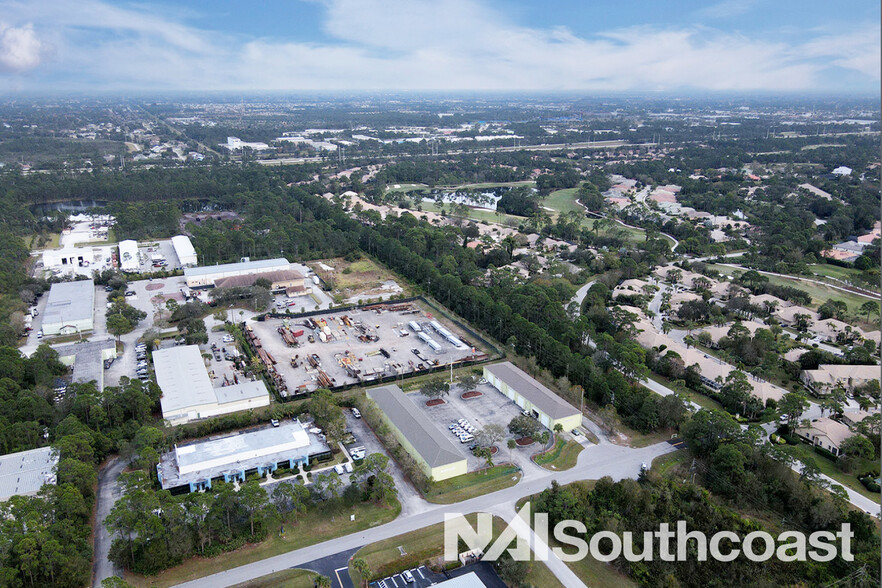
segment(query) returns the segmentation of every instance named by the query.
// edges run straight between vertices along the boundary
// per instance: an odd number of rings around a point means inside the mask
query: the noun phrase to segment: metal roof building
[[[495,387],[525,410],[536,412],[541,423],[549,429],[553,429],[556,424],[560,424],[565,431],[569,431],[581,424],[581,415],[579,411],[559,396],[510,362],[502,363],[484,366],[484,377]]]
[[[119,266],[122,271],[127,272],[137,272],[140,268],[140,262],[138,252],[138,246],[136,240],[124,240],[118,243],[119,253]]]
[[[5,501],[15,495],[35,495],[44,484],[56,484],[56,476],[54,471],[59,459],[57,452],[50,446],[21,452],[0,456],[0,502]]]
[[[104,371],[103,360],[117,357],[115,341],[111,338],[95,341],[87,341],[52,347],[59,354],[59,359],[64,365],[73,365],[72,382],[79,383],[87,383],[95,380],[99,392],[104,389]]]
[[[420,410],[414,402],[408,398],[396,384],[366,390],[367,396],[376,403],[382,412],[387,423],[392,429],[399,441],[421,467],[427,476],[439,481],[467,473],[467,460],[461,450],[430,421],[426,413]]]
[[[242,275],[262,273],[280,270],[286,270],[290,268],[290,263],[284,258],[271,259],[252,261],[244,261],[236,263],[188,268],[183,269],[188,287],[194,288],[199,287],[214,286],[215,281],[225,278]]]
[[[95,288],[92,280],[56,283],[51,286],[47,303],[42,320],[42,330],[44,335],[70,334],[92,330],[94,326],[94,310]]]
[[[189,345],[158,350],[152,353],[157,383],[163,392],[160,401],[164,418],[174,425],[196,420],[269,405],[269,393],[261,380],[243,382],[235,385],[214,388],[209,377],[198,345]]]
[[[245,431],[225,434],[208,439],[176,446],[173,450],[162,455],[157,470],[160,482],[164,489],[188,486],[191,491],[211,487],[211,481],[222,478],[225,482],[233,479],[244,480],[246,472],[256,470],[261,476],[266,471],[275,471],[280,464],[291,467],[297,464],[309,464],[310,460],[329,453],[329,445],[315,434],[310,433],[296,420],[289,420],[276,427],[267,426]]]
[[[188,236],[183,235],[172,236],[171,241],[175,252],[182,267],[197,266],[197,254]]]

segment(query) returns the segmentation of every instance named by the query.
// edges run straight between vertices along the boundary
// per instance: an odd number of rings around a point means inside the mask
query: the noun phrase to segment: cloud
[[[725,0],[723,1],[701,9],[698,14],[706,18],[719,19],[729,18],[750,12],[758,2],[758,0]]]
[[[262,38],[198,28],[200,15],[89,0],[45,0],[33,3],[0,0],[0,14],[33,37],[38,49],[10,52],[36,58],[17,60],[45,73],[38,81],[47,87],[82,90],[222,90],[241,91],[354,90],[535,90],[630,91],[678,89],[788,91],[833,87],[824,75],[829,66],[853,70],[872,80],[879,77],[879,27],[869,27],[860,35],[833,35],[820,31],[807,31],[811,38],[801,44],[731,33],[708,27],[631,27],[581,37],[566,27],[546,28],[517,24],[479,0],[312,0],[322,6],[325,41],[308,43],[294,39]],[[41,62],[36,29],[53,49],[53,59]],[[34,46],[15,42],[14,48]],[[35,22],[35,29],[19,23]]]
[[[35,68],[40,64],[44,46],[30,24],[18,27],[6,26],[0,23],[0,72],[24,72]]]

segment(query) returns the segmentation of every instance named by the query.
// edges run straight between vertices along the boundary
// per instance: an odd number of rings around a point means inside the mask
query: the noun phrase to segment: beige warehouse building
[[[442,433],[417,406],[414,402],[409,399],[397,385],[389,385],[367,390],[367,396],[376,403],[383,415],[385,421],[390,427],[398,440],[419,465],[427,477],[439,481],[466,474],[468,470],[466,457],[449,438]]]
[[[254,261],[247,260],[237,263],[187,268],[183,269],[187,285],[191,288],[210,287],[215,286],[218,281],[228,278],[253,274],[261,274],[290,269],[290,263],[284,258],[271,259]]]
[[[553,430],[556,425],[560,424],[564,431],[570,431],[582,424],[580,411],[510,362],[503,362],[483,367],[485,379],[524,410],[535,412],[543,426]]]

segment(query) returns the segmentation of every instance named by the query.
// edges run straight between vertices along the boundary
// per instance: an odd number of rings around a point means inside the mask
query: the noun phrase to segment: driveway
[[[104,579],[115,575],[122,577],[122,570],[115,567],[108,557],[112,541],[110,534],[104,525],[106,519],[121,494],[121,489],[118,484],[118,478],[128,464],[126,459],[116,456],[109,460],[99,472],[95,522],[93,566],[92,572],[93,580],[93,587],[98,588]]]

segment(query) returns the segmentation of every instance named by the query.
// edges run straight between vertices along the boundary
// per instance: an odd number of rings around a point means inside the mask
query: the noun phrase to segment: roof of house
[[[822,417],[817,419],[812,420],[809,427],[801,426],[797,428],[797,433],[803,436],[814,437],[824,437],[828,439],[834,447],[838,447],[848,438],[854,435],[847,425],[834,420],[828,417]]]
[[[834,364],[820,364],[816,370],[805,370],[804,374],[811,380],[818,383],[833,385],[840,381],[856,384],[871,380],[880,378],[880,366],[876,365],[856,365]]]
[[[58,453],[50,447],[44,447],[0,456],[0,501],[8,500],[12,496],[36,493],[45,483],[53,484],[56,480],[53,470],[58,462]]]
[[[377,405],[428,465],[432,468],[447,465],[465,460],[464,456],[451,441],[430,421],[428,416],[410,399],[402,391],[398,386],[393,384],[366,390],[367,394]]]
[[[559,396],[510,362],[504,362],[485,366],[484,369],[498,378],[525,398],[535,407],[550,418],[555,420],[579,414],[579,410],[573,407]]]

